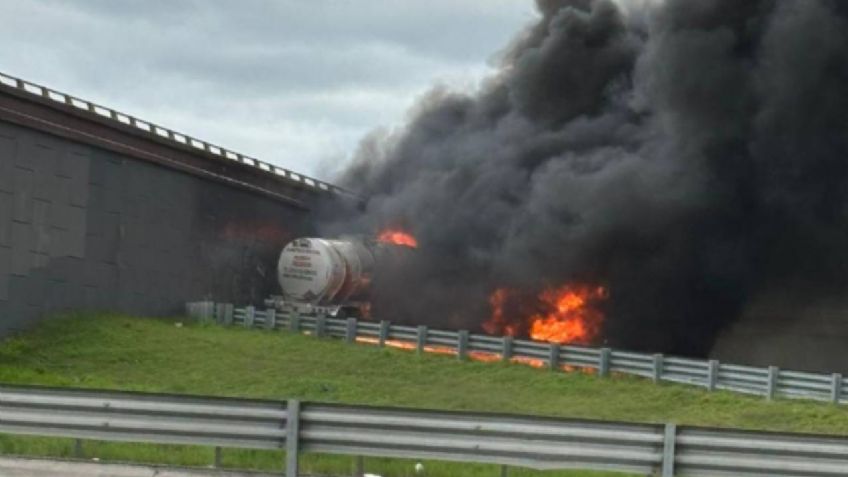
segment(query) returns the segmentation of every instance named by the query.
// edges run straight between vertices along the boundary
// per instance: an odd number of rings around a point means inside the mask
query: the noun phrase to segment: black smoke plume
[[[391,132],[377,132],[366,138],[340,183],[368,197],[360,207],[327,215],[324,231],[372,233],[389,224],[411,229],[421,245],[409,271],[382,283],[375,311],[389,320],[478,329],[489,314],[487,296],[499,285],[530,291],[574,281],[604,285],[609,289],[604,336],[611,345],[695,355],[706,354],[720,330],[734,320],[752,297],[774,288],[800,293],[845,291],[848,271],[848,2],[833,0],[671,0],[641,3],[600,0],[537,0],[541,17],[501,53],[499,71],[472,94],[436,87],[417,106],[406,126]]]

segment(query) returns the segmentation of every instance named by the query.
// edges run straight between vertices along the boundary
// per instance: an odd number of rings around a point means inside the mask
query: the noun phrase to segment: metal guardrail
[[[0,385],[0,433],[57,436],[116,441],[146,442],[169,444],[185,444],[258,449],[276,449],[285,443],[286,403],[179,396],[5,386]]]
[[[301,429],[302,450],[338,454],[427,459],[497,464],[545,470],[564,469],[588,469],[650,474],[663,468],[664,429],[662,425],[634,424],[496,415],[314,404],[303,406]]]
[[[461,359],[474,358],[490,360],[497,359],[525,362],[554,369],[591,369],[603,378],[614,372],[645,377],[655,382],[666,381],[699,386],[711,391],[719,389],[761,396],[770,400],[779,397],[807,399],[843,404],[848,402],[848,384],[838,372],[830,375],[779,369],[774,366],[763,368],[723,363],[716,360],[702,360],[615,350],[608,348],[595,348],[516,339],[508,336],[498,337],[486,335],[471,334],[467,331],[448,331],[397,325],[384,321],[379,322],[335,319],[317,316],[301,316],[251,307],[237,308],[230,304],[207,302],[187,303],[187,313],[192,317],[215,321],[220,324],[282,329],[344,339],[349,342],[362,342],[415,349],[420,352],[433,352],[455,354]]]
[[[43,98],[74,109],[77,113],[93,115],[102,120],[106,120],[123,127],[130,127],[137,132],[147,133],[159,140],[163,140],[182,147],[186,147],[249,166],[253,167],[265,173],[289,180],[316,191],[333,193],[355,197],[353,193],[337,186],[233,151],[162,126],[62,92],[0,72],[0,87],[4,86],[32,96]]]
[[[769,475],[815,477],[845,476],[848,471],[848,437],[822,436],[700,428],[684,426],[595,421],[556,418],[343,405],[289,401],[269,401],[0,385],[0,433],[117,441],[215,446],[219,457],[221,447],[260,449],[285,449],[285,476],[297,476],[301,453],[325,453],[362,456],[421,458],[470,463],[492,463],[504,466],[515,466],[545,470],[562,469],[602,470],[664,476],[758,476]]]

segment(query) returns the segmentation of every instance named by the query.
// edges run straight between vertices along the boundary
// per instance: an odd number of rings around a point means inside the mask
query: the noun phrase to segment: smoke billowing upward
[[[528,290],[574,281],[602,284],[610,290],[603,335],[612,345],[705,355],[719,331],[736,317],[750,298],[771,288],[844,291],[848,279],[848,3],[835,0],[680,0],[619,4],[604,0],[538,0],[539,21],[520,34],[501,56],[499,72],[471,95],[437,87],[422,100],[403,129],[367,137],[340,183],[368,197],[363,207],[327,218],[326,232],[372,232],[386,225],[401,225],[414,233],[422,246],[405,278],[383,286],[376,307],[387,319],[477,328],[488,316],[488,295],[499,285]]]

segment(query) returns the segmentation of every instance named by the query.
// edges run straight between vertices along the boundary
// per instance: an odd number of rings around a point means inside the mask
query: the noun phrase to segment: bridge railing
[[[329,183],[260,160],[168,128],[92,102],[87,100],[0,72],[0,91],[4,87],[52,101],[58,104],[72,108],[78,113],[93,115],[100,119],[111,122],[118,126],[129,127],[138,132],[145,133],[159,140],[167,141],[179,146],[206,153],[218,158],[237,162],[257,169],[263,172],[295,182],[305,187],[318,191],[353,196],[351,192]]]
[[[285,476],[297,476],[302,453],[315,453],[442,460],[469,463],[501,464],[505,476],[509,466],[539,469],[583,469],[656,475],[739,476],[785,475],[818,477],[843,476],[848,468],[848,437],[805,435],[702,428],[683,426],[476,413],[286,401],[232,399],[211,397],[0,385],[0,433],[130,442],[214,446],[217,462],[222,448],[285,449]]]
[[[241,307],[208,301],[187,304],[189,316],[221,324],[272,329],[285,329],[295,332],[343,339],[347,341],[410,349],[418,351],[457,355],[458,359],[499,360],[520,362],[556,370],[588,370],[602,377],[617,373],[640,376],[657,382],[666,381],[703,387],[710,391],[725,390],[765,397],[770,400],[778,397],[808,399],[843,404],[848,402],[848,385],[839,373],[825,374],[780,369],[775,366],[759,367],[722,363],[717,360],[704,360],[652,354],[515,339],[509,336],[494,336],[475,334],[464,331],[450,331],[381,322],[302,315],[252,307]]]

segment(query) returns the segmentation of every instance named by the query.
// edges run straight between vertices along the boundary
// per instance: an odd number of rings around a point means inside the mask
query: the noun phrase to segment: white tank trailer
[[[297,238],[288,243],[280,253],[277,270],[282,295],[270,297],[267,304],[283,311],[296,311],[302,314],[319,314],[342,317],[368,317],[370,312],[370,293],[375,274],[397,265],[412,249],[408,247],[357,237],[343,237],[339,239],[309,238]]]

